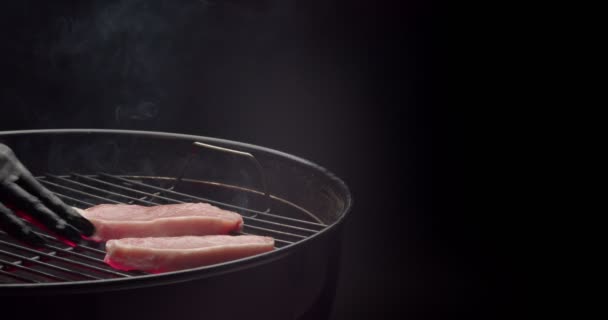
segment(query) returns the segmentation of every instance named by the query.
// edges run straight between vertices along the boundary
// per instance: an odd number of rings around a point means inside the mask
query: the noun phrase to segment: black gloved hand
[[[21,240],[34,245],[40,245],[44,242],[43,238],[34,233],[28,224],[23,221],[11,210],[4,204],[10,204],[12,209],[24,212],[36,221],[58,235],[77,243],[81,240],[81,235],[89,236],[93,234],[95,230],[93,225],[79,214],[75,209],[63,203],[58,197],[41,185],[17,158],[11,149],[4,144],[0,144],[0,229]]]

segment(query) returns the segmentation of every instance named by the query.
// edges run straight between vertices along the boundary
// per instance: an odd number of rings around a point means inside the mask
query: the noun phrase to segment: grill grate
[[[175,183],[178,179],[167,177],[132,176],[119,176],[102,173],[91,175],[73,174],[60,176],[49,174],[37,179],[69,205],[80,208],[84,208],[103,203],[151,205],[199,201],[210,203],[224,209],[235,211],[242,215],[244,220],[244,229],[239,234],[265,235],[274,237],[277,250],[314,235],[328,226],[311,213],[283,199],[271,196],[273,212],[280,212],[281,216],[268,210],[263,211],[207,198],[193,194],[192,190],[182,191],[173,186],[167,187],[162,184]],[[147,274],[139,271],[118,271],[104,263],[105,248],[103,243],[85,241],[80,245],[72,247],[56,239],[42,230],[36,229],[36,233],[48,240],[45,248],[37,250],[23,245],[8,236],[5,232],[0,230],[0,284],[67,282],[131,277]],[[216,182],[182,179],[179,185],[194,186],[198,188],[230,189],[233,194],[240,191],[248,192],[253,197],[260,196],[260,192],[240,187],[220,184]]]

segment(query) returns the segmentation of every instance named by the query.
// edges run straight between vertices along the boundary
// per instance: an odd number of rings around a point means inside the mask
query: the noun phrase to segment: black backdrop
[[[465,210],[468,176],[466,169],[462,115],[450,102],[448,34],[450,28],[442,7],[434,1],[371,2],[355,1],[166,1],[156,0],[68,1],[15,1],[2,4],[2,85],[0,93],[0,130],[48,128],[118,128],[175,132],[219,137],[266,146],[304,157],[325,166],[344,179],[352,189],[356,205],[347,226],[342,270],[335,311],[335,319],[369,318],[382,314],[397,313],[417,318],[474,313],[486,316],[501,314],[510,303],[508,266],[495,248],[497,244],[482,238],[485,232],[476,217]]]

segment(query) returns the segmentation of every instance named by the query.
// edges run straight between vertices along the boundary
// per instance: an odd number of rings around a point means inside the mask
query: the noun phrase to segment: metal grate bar
[[[195,196],[171,190],[165,189],[147,184],[142,183],[128,179],[103,173],[99,173],[99,175],[109,178],[118,180],[140,186],[146,187],[160,191],[170,193],[176,195],[190,198],[215,204],[222,206],[228,207],[254,213],[260,215],[271,216],[275,218],[289,220],[301,223],[326,227],[327,225],[320,223],[316,223],[308,221],[275,215],[264,212],[246,208],[213,200]]]
[[[94,204],[84,201],[65,195],[55,192],[54,192],[56,195],[62,198],[70,200],[78,203],[83,204],[88,207],[93,206],[94,206]]]
[[[261,215],[269,217],[274,218],[291,221],[295,222],[323,228],[327,227],[327,225],[326,224],[313,222],[297,219],[281,216],[269,213],[264,212],[258,214]]]
[[[108,270],[87,264],[54,255],[49,254],[39,251],[31,249],[11,243],[1,240],[0,239],[0,243],[28,252],[43,256],[47,258],[54,259],[74,265],[78,265],[78,266],[98,271],[106,274],[117,275],[123,276],[130,277],[131,275]],[[87,274],[79,273],[81,275],[98,279],[102,279],[97,277],[93,276]],[[52,266],[56,268],[61,268],[53,265]],[[69,272],[76,272],[72,270]]]
[[[98,199],[104,201],[108,201],[116,204],[120,204],[120,202],[114,200],[108,199],[92,194],[76,189],[68,187],[48,181],[49,180],[38,179],[39,182],[49,185],[66,190],[76,193],[88,196],[89,197]]]
[[[85,249],[88,251],[90,251],[101,255],[105,255],[105,251],[90,247],[86,245],[82,244],[81,243],[78,247],[78,248]],[[50,240],[52,240],[56,242],[59,242],[55,237],[48,235],[44,233],[34,231],[36,234]]]
[[[296,234],[288,233],[276,230],[260,227],[253,226],[249,225],[245,225],[245,227],[249,228],[282,235],[295,237],[300,239],[304,239],[307,237]],[[285,244],[293,244],[294,242],[282,239],[280,239],[274,238],[275,242]],[[84,246],[80,246],[83,248],[86,248],[90,250],[94,250],[100,253],[105,254],[103,251],[88,247]],[[38,234],[48,238],[52,238],[53,237],[46,235],[42,234]],[[58,195],[62,195],[60,193],[54,192]],[[244,234],[251,234],[249,233],[241,233]],[[125,204],[120,202],[119,202],[119,204]],[[90,205],[93,206],[93,204]],[[177,201],[179,200],[174,200]],[[179,202],[182,203],[184,202]]]
[[[15,268],[22,270],[48,278],[55,280],[64,281],[69,281],[69,279],[57,276],[34,269],[24,266],[16,262],[11,262],[0,259],[0,264],[2,264]],[[12,256],[11,254],[3,250],[0,250],[0,253],[2,253],[6,255]]]
[[[243,220],[250,220],[279,226],[303,231],[312,233],[313,234],[317,232],[317,231],[309,229],[288,225],[273,222],[254,218],[245,216],[243,216]],[[272,233],[290,236],[298,238],[305,239],[306,237],[301,235],[277,230],[259,227],[248,225],[250,227]],[[104,197],[93,195],[94,197],[99,199],[103,201],[111,201],[117,204],[128,204],[117,200],[112,200]],[[92,196],[86,192],[79,190],[70,188],[68,189],[72,189],[72,192],[80,193],[84,195]],[[184,201],[176,200],[176,199],[161,197],[167,200],[177,203],[185,203]],[[46,183],[54,184],[53,183],[46,181]],[[151,196],[156,196],[152,194],[148,194]],[[70,180],[64,178],[64,180]],[[136,189],[131,191],[137,191]],[[44,179],[40,181],[45,181]],[[67,189],[69,187],[64,187]]]
[[[98,175],[119,180],[128,183],[141,186],[150,188],[164,192],[168,192],[177,195],[216,204],[220,206],[230,207],[230,208],[242,210],[246,212],[251,212],[257,215],[261,215],[305,224],[312,225],[320,227],[327,227],[327,225],[323,223],[319,219],[302,208],[300,209],[318,222],[312,222],[304,220],[286,217],[243,207],[218,201],[187,194],[168,189],[166,189],[120,177],[111,175],[104,173],[98,173]]]
[[[186,203],[179,200],[145,192],[115,184],[105,181],[78,174],[73,173],[70,175],[80,178],[99,183],[124,190],[142,194],[151,197],[153,197],[177,203]],[[265,223],[306,232],[315,233],[319,230],[315,230],[276,222],[272,221],[264,220],[252,217],[243,216],[244,219]],[[105,191],[105,190],[93,187],[89,185],[83,183],[79,183],[69,179],[52,175],[48,175],[62,180],[64,181],[76,183],[85,187],[93,188],[101,191]],[[111,192],[107,191],[108,193],[113,194],[137,201],[143,202],[147,204],[158,205],[158,203],[146,200],[134,198]]]
[[[104,263],[104,260],[102,259],[89,256],[75,252],[69,248],[64,249],[50,244],[46,244],[46,247],[62,252],[62,253],[71,255],[79,257],[85,259],[93,261],[99,263]]]
[[[282,243],[287,245],[295,243],[296,242],[289,241],[278,239],[275,238],[274,241],[277,242]],[[241,231],[236,234],[243,235],[254,235],[252,234]]]
[[[314,234],[318,232],[317,230],[313,230],[311,229],[294,226],[265,220],[259,219],[253,217],[249,217],[243,216],[244,219],[263,223],[270,224],[277,226],[298,230],[311,233]]]
[[[44,245],[54,250],[60,251],[61,253],[96,262],[107,268],[107,271],[112,273],[118,276],[126,276],[148,274],[141,271],[130,271],[126,272],[122,271],[117,271],[108,266],[103,259],[94,257],[79,253],[74,251],[72,247],[63,248],[47,243]],[[81,243],[77,248],[83,250],[91,252],[97,254],[102,257],[105,256],[106,252],[89,246],[85,244]],[[38,235],[57,243],[61,243],[55,237],[48,235],[44,233],[33,231]]]
[[[33,259],[10,252],[2,251],[3,254],[7,255],[20,260],[24,260],[35,264],[43,266],[59,271],[94,280],[98,280],[103,278],[101,278],[65,268]],[[48,258],[60,258],[53,255],[51,255],[38,251],[33,250],[7,242],[0,240],[0,243],[11,246],[11,247],[32,252],[38,255],[44,256]]]
[[[212,203],[227,207],[237,208],[243,211],[261,215],[295,222],[318,227],[326,227],[326,224],[311,222],[303,220],[280,216],[264,212],[262,212],[246,208],[217,201],[209,200],[210,203]],[[71,173],[71,175],[80,178],[128,191],[137,193],[152,197],[158,198],[163,200],[184,203],[181,201],[135,189],[112,183],[106,181],[75,173]],[[160,190],[164,192],[167,191],[191,198],[204,201],[208,201],[208,200],[191,195],[182,194],[178,192],[149,185],[133,181],[128,179],[111,176],[106,174],[100,173],[103,176],[115,178],[127,183],[135,184]],[[268,220],[259,220],[263,222]],[[317,232],[315,229],[313,232]]]
[[[128,276],[143,275],[148,273],[140,271],[117,271],[108,266],[103,259],[94,257],[76,252],[70,247],[64,249],[54,245],[48,243],[44,245],[54,250],[60,251],[65,254],[96,262],[108,269],[107,271],[112,273],[118,276]],[[106,252],[89,246],[85,244],[81,243],[77,248],[83,250],[91,252],[97,254],[102,257],[105,256]],[[55,237],[42,233],[34,231],[36,234],[54,242],[60,243]]]
[[[113,195],[128,199],[133,201],[137,201],[150,205],[156,205],[156,203],[149,201],[141,199],[135,198],[125,195],[98,188],[93,186],[72,180],[64,178],[59,176],[48,174],[47,175],[47,176],[69,183],[100,192],[104,192],[104,193]]]
[[[284,232],[272,229],[269,229],[261,227],[249,225],[246,225],[243,227],[268,232],[294,237],[302,239],[306,239],[308,237],[295,234]]]
[[[23,277],[20,276],[11,272],[7,272],[3,270],[2,269],[2,265],[0,265],[0,275],[6,276],[17,280],[22,282],[31,283],[39,283],[39,281],[35,281],[35,280]]]
[[[78,253],[68,249],[63,249],[55,246],[49,245],[47,244],[46,246],[53,249],[53,250],[57,250],[65,254],[96,262],[102,264],[108,268],[111,268],[105,264],[104,260],[85,255],[81,254]],[[108,273],[110,273],[119,276],[128,277],[132,275],[125,273],[107,269],[104,270]],[[92,266],[88,265],[90,266],[88,267],[94,267]]]
[[[165,200],[172,201],[172,199],[166,198],[165,197],[154,194],[149,193],[120,185],[112,183],[102,180],[83,175],[78,174],[74,173],[71,173],[72,176],[102,184],[112,187],[144,195],[150,197],[154,197],[159,198]],[[147,200],[145,200],[155,204],[160,204],[152,201]]]
[[[172,179],[163,177],[115,176],[104,173],[93,175],[85,175],[74,173],[68,175],[56,175],[50,174],[37,180],[50,188],[57,196],[80,208],[90,207],[100,203],[156,205],[167,203],[185,203],[194,199],[242,212],[247,214],[242,216],[245,222],[243,231],[232,233],[246,235],[273,235],[276,248],[288,246],[317,233],[327,226],[311,213],[296,205],[270,195],[271,199],[284,202],[288,210],[309,215],[314,222],[264,212],[176,191],[171,188],[167,189],[148,184],[146,178],[152,178],[157,180]],[[75,281],[130,277],[148,274],[141,271],[119,271],[106,264],[103,259],[106,253],[103,245],[85,240],[76,247],[69,247],[51,235],[36,229],[35,233],[47,240],[44,249],[36,250],[4,238],[7,233],[0,230],[0,271],[0,277],[9,283],[14,281],[24,283],[38,283],[52,281]],[[131,180],[142,178],[142,182]]]

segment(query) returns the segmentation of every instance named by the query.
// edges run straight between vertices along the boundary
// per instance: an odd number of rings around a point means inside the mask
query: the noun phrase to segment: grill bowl
[[[111,201],[133,203],[141,200],[162,203],[208,200],[244,215],[247,233],[271,235],[277,239],[277,250],[253,257],[211,266],[161,274],[133,274],[123,277],[109,277],[96,280],[81,279],[70,281],[45,280],[38,283],[0,282],[0,294],[4,312],[13,311],[35,316],[61,315],[65,319],[86,317],[124,319],[142,318],[155,319],[221,319],[252,316],[269,319],[322,319],[328,316],[335,291],[339,260],[342,223],[352,204],[349,191],[343,182],[325,169],[306,160],[274,150],[242,143],[206,137],[165,133],[115,130],[67,129],[0,132],[0,141],[10,146],[26,166],[50,189],[61,195],[65,201],[75,206]],[[261,173],[251,160],[240,156],[192,146],[195,141],[253,154],[261,167]],[[114,184],[111,188],[99,181]],[[264,196],[266,190],[271,198]],[[52,258],[45,262],[54,263]],[[147,196],[141,192],[157,196]]]

